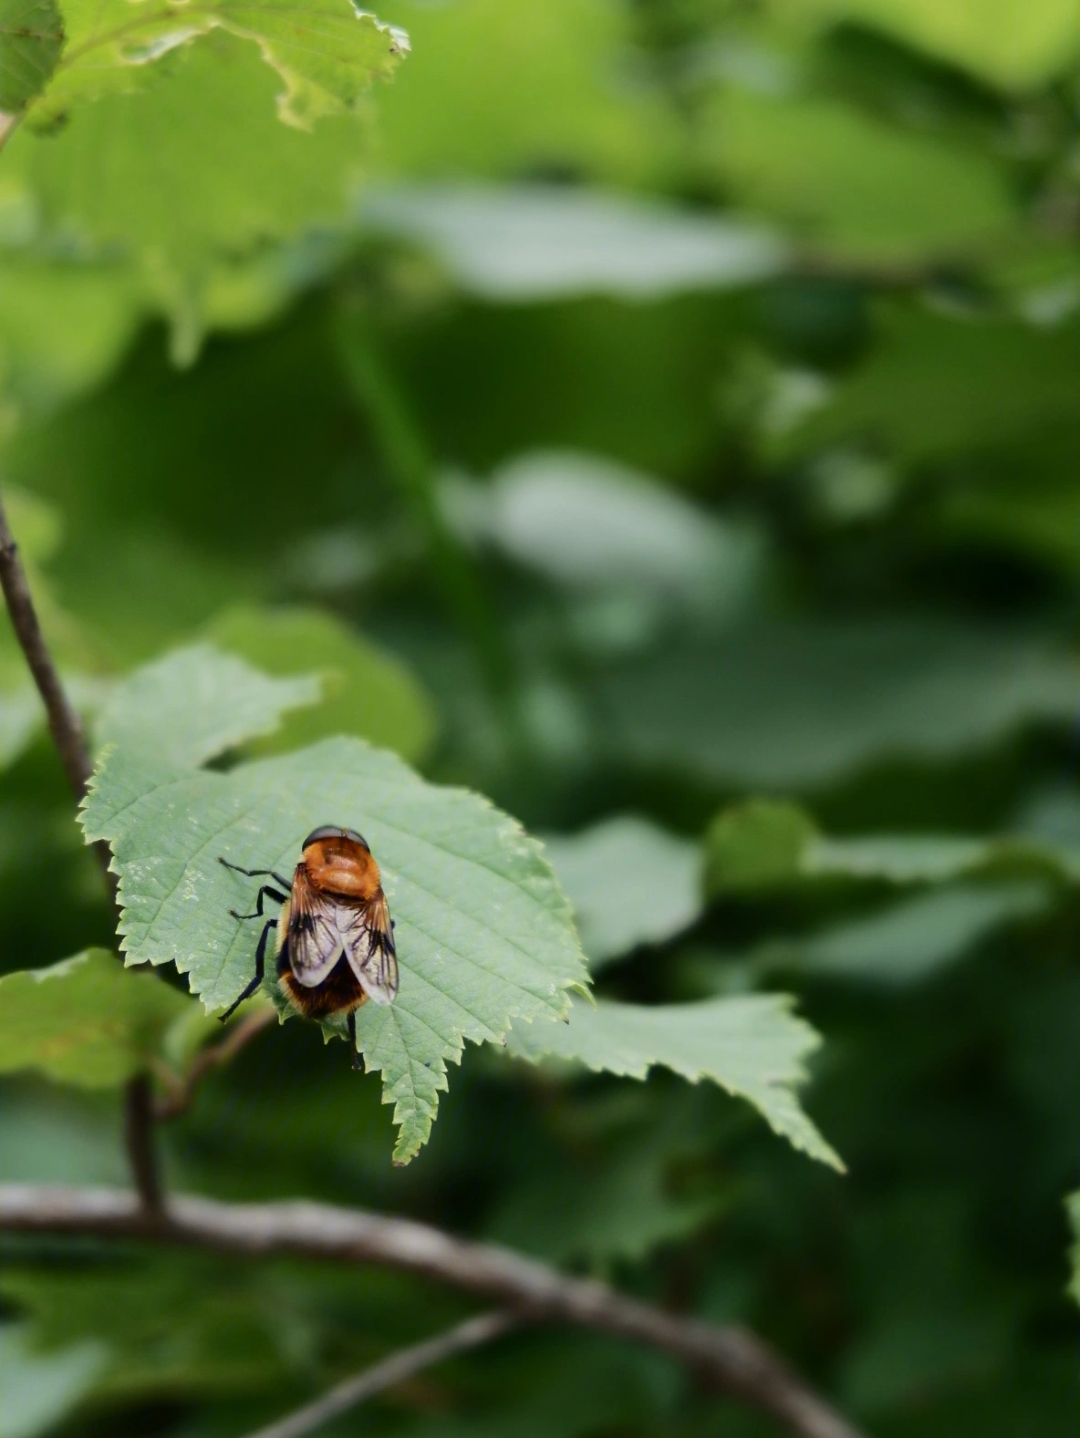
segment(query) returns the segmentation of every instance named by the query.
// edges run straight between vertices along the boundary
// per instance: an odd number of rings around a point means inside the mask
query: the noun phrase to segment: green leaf
[[[800,871],[805,853],[815,837],[816,829],[811,817],[798,805],[781,800],[759,799],[726,808],[713,820],[704,838],[706,891],[711,895],[763,888],[790,879]]]
[[[838,99],[753,94],[731,86],[719,92],[706,107],[701,126],[706,161],[742,203],[791,222],[813,249],[851,262],[886,263],[978,253],[1007,234],[1017,221],[1002,175],[985,154],[893,126]]]
[[[632,815],[616,816],[573,836],[545,836],[545,852],[574,907],[582,943],[594,969],[642,944],[661,943],[693,924],[702,911],[699,877],[700,860],[697,846]]]
[[[132,83],[133,75],[171,51],[216,28],[253,43],[285,86],[278,96],[279,117],[290,125],[309,129],[320,116],[351,110],[374,79],[389,79],[409,45],[406,34],[357,9],[347,0],[306,0],[302,7],[293,0],[66,0],[67,47],[55,77],[38,108],[51,116],[62,112],[74,102],[96,97]]]
[[[821,1042],[813,1028],[790,1013],[793,1000],[781,994],[716,998],[695,1003],[649,1007],[600,1000],[595,1007],[575,1003],[566,1025],[515,1024],[507,1046],[514,1056],[536,1061],[549,1056],[579,1062],[592,1069],[644,1080],[653,1065],[662,1065],[694,1083],[706,1078],[753,1103],[775,1132],[812,1157],[842,1170],[843,1164],[799,1106],[795,1090],[807,1077],[801,1060]]]
[[[1015,882],[993,886],[959,884],[901,900],[872,915],[839,923],[803,940],[765,944],[753,957],[758,974],[795,972],[890,985],[901,985],[921,982],[958,962],[1002,926],[1038,916],[1048,908],[1052,896],[1046,885],[1033,882]]]
[[[95,728],[98,745],[116,745],[127,751],[151,754],[164,765],[197,766],[254,737],[275,731],[286,711],[318,702],[322,692],[319,679],[311,675],[289,679],[270,678],[245,663],[204,643],[178,650],[133,672],[114,687]]]
[[[773,789],[825,784],[868,764],[903,758],[940,761],[962,750],[985,747],[1015,728],[1036,721],[1070,722],[1076,707],[1076,670],[1071,655],[1041,634],[968,624],[945,618],[901,617],[878,620],[760,620],[709,641],[689,635],[646,658],[614,666],[603,684],[613,746],[633,760],[685,768],[695,764],[722,781]]]
[[[3,1395],[3,1438],[35,1438],[53,1430],[91,1388],[106,1359],[106,1348],[99,1342],[88,1340],[76,1343],[57,1352],[36,1353],[30,1340],[30,1324],[5,1324],[0,1330],[0,1391]]]
[[[311,135],[280,124],[275,116],[275,79],[252,46],[220,31],[177,53],[167,66],[150,66],[137,93],[108,94],[80,110],[68,125],[45,141],[21,127],[6,145],[0,176],[0,200],[37,218],[43,243],[69,245],[74,236],[86,252],[129,258],[134,269],[133,283],[144,304],[158,307],[173,317],[173,357],[191,362],[227,277],[271,241],[291,241],[317,227],[341,226],[364,161],[366,125],[363,114],[327,117]]]
[[[368,1071],[380,1071],[401,1132],[394,1158],[403,1163],[415,1155],[430,1133],[449,1061],[459,1062],[465,1040],[501,1042],[513,1018],[558,1020],[568,1011],[568,989],[583,986],[588,977],[567,904],[538,847],[513,821],[473,793],[428,785],[393,755],[341,737],[286,756],[249,763],[226,774],[179,772],[144,759],[130,761],[117,751],[100,764],[83,812],[86,838],[109,840],[120,881],[122,947],[129,962],[174,962],[209,1009],[231,1003],[251,978],[256,931],[230,917],[228,909],[252,897],[252,885],[215,862],[218,854],[245,866],[292,870],[305,832],[322,823],[342,823],[364,832],[380,865],[396,929],[401,978],[399,995],[390,1007],[364,1006],[357,1014],[358,1039]]]
[[[1041,85],[1074,64],[1080,45],[1080,3],[1076,0],[979,0],[828,0],[772,0],[778,13],[791,12],[802,24],[810,17],[832,23],[848,21],[871,26],[1007,90],[1022,90]]]
[[[786,245],[764,228],[660,204],[591,192],[580,187],[440,185],[387,185],[365,193],[360,213],[364,228],[417,241],[433,251],[460,286],[479,297],[498,302],[524,302],[597,293],[642,300],[682,291],[749,285],[774,276],[787,266]]]
[[[1038,440],[1045,431],[1075,424],[1074,388],[1070,381],[1080,363],[1080,324],[1036,327],[1018,320],[945,315],[921,306],[887,309],[880,314],[877,341],[870,353],[832,392],[828,401],[789,434],[785,452],[801,454],[829,445],[862,441],[885,447],[907,466]]]
[[[649,85],[639,71],[623,77],[620,62],[632,44],[631,17],[616,0],[456,0],[453,4],[431,4],[426,0],[394,0],[394,16],[407,26],[415,52],[395,84],[381,95],[379,164],[382,173],[439,178],[449,175],[514,177],[539,173],[612,178],[628,182],[662,178],[667,165],[678,163],[682,142],[675,116],[658,87]]]
[[[55,0],[0,0],[0,110],[8,115],[19,115],[46,87],[55,69],[64,46],[64,21]]]
[[[1073,1298],[1080,1304],[1080,1191],[1068,1197],[1066,1204],[1074,1241],[1070,1252],[1072,1269],[1069,1291]]]
[[[147,1059],[158,1052],[166,1029],[191,1008],[189,999],[150,975],[128,972],[114,955],[105,950],[92,949],[46,968],[19,972],[0,977],[0,1073],[33,1068],[58,1081],[93,1088],[116,1087],[146,1064]]]
[[[209,624],[208,635],[224,649],[237,654],[271,674],[286,675],[317,668],[324,676],[324,700],[318,707],[289,715],[275,735],[256,744],[257,753],[279,752],[338,733],[355,734],[373,744],[388,747],[413,763],[426,756],[436,728],[432,704],[417,680],[401,662],[328,613],[312,608],[265,609],[249,606],[231,608]]]

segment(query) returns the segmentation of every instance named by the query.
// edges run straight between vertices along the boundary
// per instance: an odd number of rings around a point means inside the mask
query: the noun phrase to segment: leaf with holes
[[[136,753],[113,752],[100,763],[82,814],[86,838],[108,840],[120,882],[122,948],[129,963],[175,963],[209,1009],[233,1002],[252,976],[257,927],[231,918],[228,911],[251,901],[257,884],[221,867],[218,855],[245,867],[292,872],[305,834],[320,824],[339,823],[362,831],[380,865],[396,929],[401,974],[399,995],[389,1008],[366,1004],[357,1014],[358,1041],[368,1071],[379,1071],[401,1131],[394,1156],[401,1163],[413,1157],[429,1136],[449,1061],[459,1062],[465,1040],[502,1042],[513,1020],[554,1020],[566,1017],[572,991],[588,981],[569,906],[536,843],[510,818],[473,793],[428,784],[396,757],[353,739],[337,737],[289,755],[249,763],[224,774],[181,770]]]
[[[278,97],[279,117],[287,123],[308,130],[320,116],[352,110],[373,80],[390,78],[409,44],[404,32],[356,9],[348,0],[309,0],[302,6],[287,0],[69,0],[64,7],[68,44],[54,77],[35,108],[43,119],[63,112],[73,101],[94,98],[115,89],[130,87],[147,67],[168,53],[213,30],[222,30],[256,44],[263,59],[276,71],[284,87]],[[5,5],[31,5],[35,0],[2,0]]]

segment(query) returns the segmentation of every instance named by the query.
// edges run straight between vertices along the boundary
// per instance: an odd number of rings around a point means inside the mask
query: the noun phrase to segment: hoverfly
[[[303,843],[301,857],[290,882],[272,870],[247,870],[219,857],[224,867],[250,877],[272,877],[282,889],[261,885],[252,914],[229,913],[241,921],[264,916],[264,900],[270,899],[283,905],[277,918],[267,918],[255,951],[255,976],[222,1017],[223,1022],[260,987],[264,977],[266,948],[271,928],[277,930],[276,957],[279,983],[292,1007],[307,1018],[320,1019],[345,1012],[355,1068],[360,1068],[354,1012],[368,999],[385,1006],[392,1002],[398,990],[398,970],[392,920],[382,888],[379,868],[365,839],[356,831],[338,826],[322,826],[310,833]]]

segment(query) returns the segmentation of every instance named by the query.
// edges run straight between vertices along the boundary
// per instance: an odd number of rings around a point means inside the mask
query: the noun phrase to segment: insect
[[[277,918],[266,918],[256,949],[254,978],[225,1013],[222,1022],[259,988],[264,977],[267,942],[271,928],[277,931],[276,955],[278,979],[291,1005],[303,1015],[317,1020],[345,1012],[355,1069],[360,1067],[356,1036],[355,1012],[368,999],[385,1006],[392,1002],[398,990],[398,969],[392,919],[382,887],[379,868],[365,839],[353,829],[322,825],[307,836],[291,882],[273,870],[245,869],[219,857],[224,867],[250,877],[268,877],[281,886],[261,885],[252,914],[229,913],[241,921],[263,916],[266,898],[283,905]]]

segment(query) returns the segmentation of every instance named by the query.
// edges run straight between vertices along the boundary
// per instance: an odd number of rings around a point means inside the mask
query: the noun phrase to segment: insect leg
[[[267,885],[263,885],[258,892],[256,908],[251,914],[241,914],[234,910],[229,910],[230,915],[240,920],[245,920],[256,917],[262,917],[264,912],[263,905],[265,895],[276,901],[283,903],[286,899],[287,895]]]
[[[220,1021],[224,1022],[230,1017],[240,1004],[255,993],[263,982],[265,966],[265,954],[269,931],[277,927],[277,919],[268,919],[263,928],[257,947],[255,957],[255,974],[252,980],[238,997],[220,1017]]]
[[[271,877],[288,889],[290,881],[283,877],[275,871],[267,870],[248,870],[234,864],[219,856],[218,860],[224,867],[249,877]]]
[[[355,1010],[350,1010],[347,1017],[347,1026],[352,1052],[352,1070],[360,1070],[361,1063],[357,1045],[356,1022]]]

